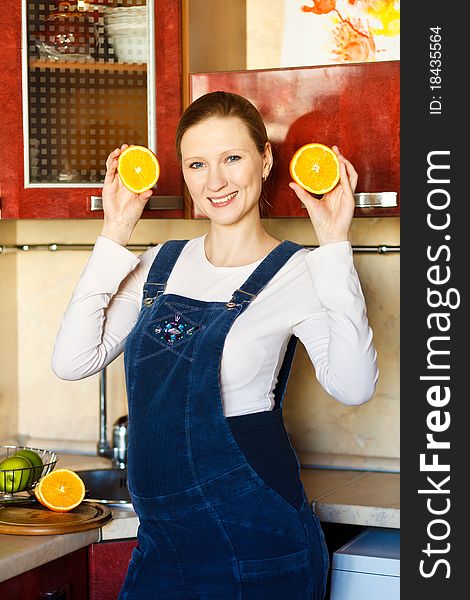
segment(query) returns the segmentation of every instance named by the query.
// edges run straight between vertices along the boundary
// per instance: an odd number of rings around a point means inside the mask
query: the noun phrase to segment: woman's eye
[[[231,155],[227,157],[227,162],[237,162],[241,157],[237,155]]]
[[[191,169],[198,169],[202,167],[203,165],[203,163],[198,161],[196,162],[194,162],[189,165]]]

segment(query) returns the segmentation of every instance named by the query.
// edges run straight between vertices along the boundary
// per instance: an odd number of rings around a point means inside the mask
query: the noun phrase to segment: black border
[[[464,378],[470,367],[466,345],[470,327],[465,317],[470,273],[470,232],[467,225],[470,214],[469,183],[464,187],[464,174],[470,171],[468,164],[470,94],[467,89],[470,32],[466,15],[468,9],[465,3],[439,2],[433,0],[425,2],[410,2],[401,4],[401,179],[400,191],[401,265],[401,589],[401,599],[451,600],[469,597],[466,574],[470,569],[464,545],[469,532],[470,498],[466,490],[470,434],[467,416],[470,401]],[[425,480],[429,474],[420,470],[420,454],[434,451],[426,450],[427,416],[434,409],[427,401],[427,389],[432,384],[419,378],[427,373],[427,340],[437,331],[428,329],[426,318],[433,310],[427,301],[427,287],[437,288],[428,281],[428,268],[436,264],[450,268],[450,282],[439,286],[443,293],[450,287],[457,289],[460,296],[459,308],[445,309],[450,315],[451,326],[448,332],[450,354],[440,362],[450,364],[449,381],[450,401],[441,411],[448,411],[451,420],[449,428],[434,437],[450,442],[450,449],[439,451],[439,461],[451,465],[448,473],[433,473],[437,484],[450,474],[449,483],[441,488],[450,490],[449,494],[419,494],[417,490],[433,488]],[[450,165],[450,183],[441,185],[449,193],[451,200],[447,211],[451,221],[446,231],[433,231],[427,224],[429,191],[438,185],[427,182],[428,152],[447,150],[451,153],[441,161]],[[430,27],[441,27],[441,65],[442,91],[430,91]],[[429,513],[426,502],[429,497],[436,509],[447,505],[446,496],[450,501],[450,509],[442,518],[448,521],[450,528],[449,537],[441,541],[430,540],[427,531],[430,522],[440,517]],[[450,247],[450,258],[444,250],[434,263],[427,258],[428,245],[435,250],[444,243]],[[429,105],[433,95],[442,97],[442,114],[430,114]],[[450,572],[444,562],[436,566],[433,576],[425,578],[420,573],[420,561],[425,559],[423,570],[429,574],[440,557],[448,561]],[[448,548],[448,552],[427,555],[423,553],[429,540],[434,550]],[[431,531],[442,535],[446,526],[432,525]]]

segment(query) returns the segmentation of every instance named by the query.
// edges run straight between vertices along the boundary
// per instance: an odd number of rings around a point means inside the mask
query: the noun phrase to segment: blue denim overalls
[[[275,410],[229,418],[224,417],[219,381],[219,370],[225,339],[235,320],[285,263],[301,247],[289,241],[282,242],[267,256],[227,302],[206,302],[164,292],[169,275],[187,240],[175,240],[164,244],[155,258],[144,287],[142,308],[137,322],[127,340],[124,354],[129,411],[128,473],[131,498],[140,522],[138,540],[119,599],[127,600],[321,600],[324,596],[328,557],[321,527],[309,504],[298,476],[299,465],[283,425],[281,405],[294,348],[291,342],[278,379]],[[288,463],[300,489],[300,501],[296,507],[288,501],[255,470],[237,441],[247,434],[250,440],[272,439],[271,448],[259,447],[260,452],[272,451],[275,463]]]

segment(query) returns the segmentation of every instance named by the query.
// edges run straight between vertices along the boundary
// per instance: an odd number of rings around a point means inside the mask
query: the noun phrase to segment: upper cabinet
[[[292,156],[299,147],[310,142],[318,142],[331,146],[337,144],[341,151],[354,165],[358,173],[355,216],[399,216],[400,106],[400,61],[378,62],[348,63],[311,67],[233,71],[192,74],[190,78],[190,96],[193,100],[210,91],[224,90],[240,94],[253,102],[263,116],[274,151],[274,164],[271,187],[269,191],[270,217],[307,217],[306,210],[288,185],[290,180],[289,163]]]
[[[97,0],[93,1],[29,0],[12,0],[0,3],[0,28],[1,34],[0,71],[3,75],[0,90],[1,121],[0,126],[0,196],[1,218],[102,218],[103,212],[99,210],[106,158],[110,151],[124,143],[144,145],[155,151],[161,164],[161,176],[143,217],[184,217],[182,180],[174,145],[176,126],[182,110],[181,74],[181,0]]]

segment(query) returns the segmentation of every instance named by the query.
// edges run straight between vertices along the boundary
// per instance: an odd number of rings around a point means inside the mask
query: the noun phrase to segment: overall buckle
[[[236,289],[230,301],[226,304],[226,308],[229,310],[233,310],[238,305],[235,301],[235,295],[237,292],[248,295],[249,297],[250,298],[246,300],[242,300],[242,302],[250,302],[254,300],[257,296],[258,295],[254,294],[248,292],[241,289]]]
[[[152,305],[158,296],[164,293],[166,287],[166,283],[152,282],[145,282],[144,287],[144,297],[143,302],[144,306],[148,307]],[[155,286],[158,288],[155,290],[148,290],[151,286]],[[150,291],[156,295],[149,295],[149,292]]]

